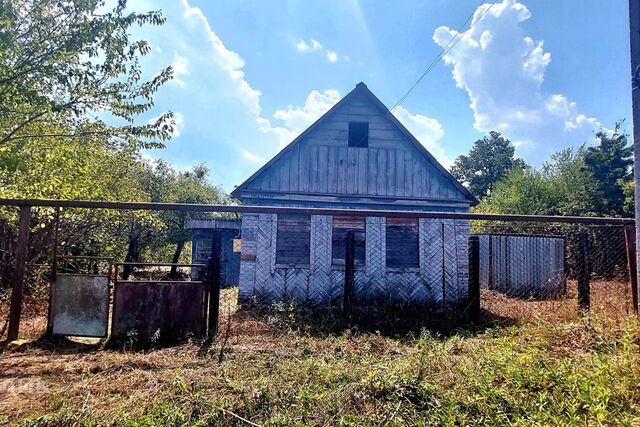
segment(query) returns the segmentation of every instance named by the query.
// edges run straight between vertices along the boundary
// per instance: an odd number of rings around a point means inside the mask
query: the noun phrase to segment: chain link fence
[[[466,325],[471,320],[480,325],[513,324],[541,319],[553,321],[574,318],[588,310],[597,315],[621,318],[634,314],[635,252],[632,221],[617,219],[580,219],[459,214],[359,211],[353,210],[231,206],[122,205],[97,203],[97,207],[79,204],[31,207],[24,284],[25,303],[21,334],[36,336],[46,331],[49,312],[49,289],[58,274],[95,275],[95,271],[66,262],[63,272],[59,258],[106,259],[121,266],[108,272],[110,314],[114,311],[113,291],[124,281],[147,284],[151,290],[137,293],[135,298],[151,300],[162,315],[171,318],[161,328],[172,328],[172,321],[186,314],[169,310],[172,305],[203,311],[190,317],[206,322],[214,313],[218,345],[223,350],[225,342],[242,333],[259,333],[260,326],[298,323],[296,327],[323,332],[347,326],[392,332],[447,325]],[[18,243],[19,215],[17,207],[3,206],[0,228],[0,284],[4,297],[0,313],[6,319],[9,313],[8,297],[16,279],[14,275]],[[151,293],[168,282],[178,290],[199,283],[207,287],[204,293],[166,291],[161,297]],[[199,305],[176,303],[178,298],[195,298],[203,299]],[[184,220],[178,229],[167,227],[173,217]],[[69,304],[87,305],[85,300],[69,300]],[[208,309],[209,302],[217,304],[218,310]],[[184,336],[200,336],[201,329]]]

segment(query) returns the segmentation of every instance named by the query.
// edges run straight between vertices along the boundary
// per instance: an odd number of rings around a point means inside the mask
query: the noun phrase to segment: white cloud
[[[311,38],[308,42],[302,39],[301,38],[295,46],[297,51],[302,53],[306,53],[317,52],[325,55],[325,56],[330,63],[334,63],[338,61],[341,56],[336,52],[325,48],[320,42],[315,39]],[[345,62],[350,60],[349,56],[344,56]]]
[[[318,41],[314,39],[310,39],[310,40],[312,46],[312,50],[315,51],[321,50],[324,47]]]
[[[185,123],[183,114],[179,112],[174,112],[173,117],[174,125],[172,135],[173,138],[180,138]],[[159,120],[161,116],[156,116],[148,120],[147,124],[154,124]]]
[[[421,114],[413,114],[402,106],[398,106],[393,112],[396,117],[427,149],[442,165],[448,168],[452,165],[452,160],[447,156],[443,146],[439,142],[444,135],[444,129],[438,120]]]
[[[284,147],[340,100],[341,96],[337,90],[331,89],[321,92],[313,89],[306,98],[305,103],[302,107],[293,106],[289,106],[285,109],[278,110],[273,114],[273,118],[282,122],[282,125],[273,126],[269,120],[262,118],[258,122],[263,133],[272,134],[276,135],[279,141],[280,147]]]
[[[174,118],[175,124],[173,135],[176,138],[180,137],[181,134],[184,128],[185,123],[183,114],[179,112],[175,112],[174,114]]]
[[[452,75],[457,86],[467,92],[474,117],[474,127],[481,132],[498,130],[518,143],[520,154],[526,154],[525,159],[538,163],[551,152],[564,146],[580,144],[592,138],[593,131],[601,126],[599,121],[580,112],[575,102],[569,100],[565,95],[546,93],[542,88],[545,72],[551,61],[551,54],[545,51],[543,43],[525,35],[521,23],[529,19],[532,15],[525,5],[514,0],[504,0],[487,11],[489,4],[483,4],[476,10],[470,28],[461,35],[461,39],[444,58],[446,64],[452,66]],[[435,30],[432,39],[443,48],[458,33],[444,25]]]
[[[296,49],[300,52],[305,53],[309,52],[322,50],[322,46],[318,41],[314,39],[310,39],[309,43],[308,44],[305,40],[301,39],[296,45]]]
[[[303,40],[300,40],[296,45],[296,49],[300,52],[306,52],[310,51],[311,47]]]
[[[181,87],[186,87],[186,82],[182,79],[182,75],[183,76],[189,75],[188,61],[189,63],[188,57],[176,54],[171,65],[173,72],[173,78],[171,82]]]
[[[215,64],[225,72],[226,76],[230,81],[230,87],[235,93],[239,100],[245,104],[253,114],[260,114],[261,109],[259,102],[261,92],[253,88],[245,79],[245,75],[243,70],[245,63],[238,53],[228,49],[220,38],[212,29],[207,18],[199,7],[191,7],[187,0],[181,0],[181,3],[184,8],[183,16],[187,20],[186,24],[199,36],[207,40],[209,47],[205,53],[206,57],[211,59]]]
[[[336,52],[332,51],[327,51],[326,55],[329,62],[334,63],[338,61],[338,55]]]
[[[252,163],[261,164],[266,162],[265,158],[257,154],[252,152],[245,149],[241,149],[241,155],[250,162]]]

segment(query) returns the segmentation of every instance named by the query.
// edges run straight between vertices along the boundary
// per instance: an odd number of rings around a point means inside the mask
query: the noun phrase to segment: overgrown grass
[[[551,323],[540,320],[519,326],[496,327],[478,332],[460,331],[444,336],[425,330],[393,336],[347,329],[327,334],[314,334],[301,327],[295,313],[287,309],[258,314],[243,312],[234,314],[225,347],[202,348],[194,342],[171,348],[135,352],[104,350],[78,345],[72,348],[35,346],[0,355],[0,422],[33,426],[94,425],[150,426],[213,425],[272,425],[640,425],[640,380],[639,324],[634,318],[625,320],[589,317]]]

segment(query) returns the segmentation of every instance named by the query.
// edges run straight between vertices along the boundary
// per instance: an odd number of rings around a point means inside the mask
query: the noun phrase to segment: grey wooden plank
[[[310,168],[309,159],[309,151],[308,147],[301,145],[299,151],[300,158],[299,159],[299,167],[298,171],[299,177],[299,191],[310,191],[309,180],[309,172]]]
[[[348,147],[347,151],[348,155],[347,170],[347,194],[353,195],[357,194],[356,190],[357,186],[357,152],[360,148]]]
[[[337,178],[339,166],[338,161],[338,149],[335,147],[328,147],[328,162],[327,179],[328,183],[327,190],[328,193],[336,194],[337,192],[338,182]]]
[[[317,147],[318,151],[318,192],[328,193],[328,179],[329,171],[328,154],[329,148],[325,146]]]
[[[369,136],[370,140],[374,140],[381,141],[385,140],[402,141],[406,140],[399,131],[393,130],[369,129]],[[395,148],[400,148],[399,146]]]
[[[369,149],[360,149],[356,152],[358,153],[357,168],[357,189],[356,193],[362,195],[368,194],[367,183],[367,179],[368,157]]]
[[[404,188],[405,184],[404,175],[404,158],[405,154],[404,150],[399,150],[396,152],[395,173],[395,183],[394,190],[393,194],[400,196],[404,194]]]
[[[373,148],[368,148],[367,171],[367,194],[372,195],[377,195],[377,160],[378,150]]]
[[[396,150],[386,150],[387,152],[386,182],[386,188],[385,195],[391,195],[395,194],[395,189],[396,185],[395,178],[395,164]]]
[[[279,167],[280,177],[278,189],[284,191],[288,191],[290,187],[289,180],[289,176],[290,172],[289,163],[286,159]]]
[[[346,194],[347,182],[347,164],[348,160],[347,147],[338,147],[338,168],[337,170],[338,176],[337,194]]]
[[[411,162],[411,196],[418,197],[422,195],[418,191],[419,187],[418,182],[419,178],[419,174],[420,164],[417,158],[413,155]]]
[[[378,150],[377,155],[377,168],[378,170],[376,184],[376,195],[386,195],[386,176],[387,158],[385,150]]]
[[[289,174],[288,187],[287,189],[294,192],[299,190],[299,149],[295,146],[290,152],[286,158],[289,168]]]
[[[319,146],[310,146],[309,149],[310,153],[309,154],[310,157],[309,162],[309,187],[310,191],[315,192],[320,192],[319,179],[320,174],[319,153]]]
[[[412,186],[411,182],[412,178],[412,151],[405,151],[404,166],[404,196],[412,196]]]

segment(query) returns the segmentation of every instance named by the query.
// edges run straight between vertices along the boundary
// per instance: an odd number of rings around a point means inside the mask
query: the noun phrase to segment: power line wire
[[[395,103],[391,109],[392,111],[402,104],[402,103],[415,88],[428,74],[433,68],[458,42],[463,36],[463,30],[473,17],[477,9],[477,7],[459,28],[458,28],[456,33],[442,49],[436,57],[432,61],[424,72],[401,98]],[[478,18],[477,23],[481,20],[486,13],[496,4],[498,0],[494,0],[492,4],[487,7]]]

